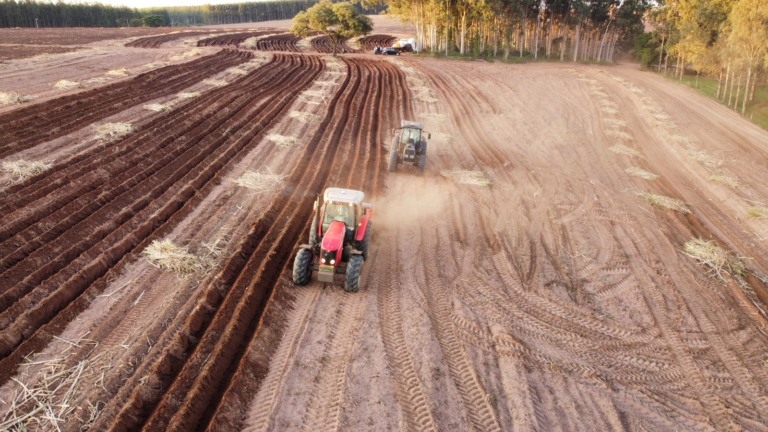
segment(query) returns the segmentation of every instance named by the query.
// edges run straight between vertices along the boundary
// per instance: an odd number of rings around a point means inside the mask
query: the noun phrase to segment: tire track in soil
[[[268,88],[273,103],[269,109],[248,114],[220,110],[225,119],[235,116],[229,124],[238,131],[234,140],[222,128],[216,133],[205,137],[204,144],[197,144],[190,150],[198,150],[197,160],[184,160],[164,173],[174,186],[136,190],[137,202],[148,203],[141,212],[133,213],[134,217],[107,235],[92,248],[69,263],[63,263],[69,268],[82,269],[77,271],[67,270],[46,280],[44,289],[49,292],[35,309],[27,311],[11,325],[16,329],[10,335],[8,331],[3,332],[0,340],[12,347],[21,336],[30,339],[0,361],[5,380],[25,355],[50,340],[53,330],[61,328],[88,305],[89,299],[105,286],[110,267],[117,271],[152,239],[154,234],[166,231],[193,208],[221,175],[219,170],[234,163],[245,150],[259,142],[251,138],[260,136],[290,101],[285,94],[280,94],[283,88],[291,88],[296,85],[296,78],[286,82],[282,88]],[[248,76],[224,89],[233,94],[247,96]],[[183,129],[168,129],[168,134],[184,134]],[[87,234],[94,230],[86,224],[80,224]],[[49,320],[53,320],[33,334],[31,330],[37,328]],[[303,69],[297,60],[292,60],[297,71]],[[223,120],[207,119],[214,124],[224,124]],[[260,90],[253,95],[265,97]],[[195,172],[194,166],[206,167]],[[142,196],[142,190],[151,194]],[[74,237],[87,235],[74,233]],[[36,326],[31,326],[31,321],[37,322]],[[216,151],[211,150],[217,146],[221,147]]]
[[[352,100],[341,114],[334,112],[335,117],[341,115],[343,119],[333,123],[343,125],[342,135],[334,141],[341,144],[343,157],[335,158],[333,168],[323,188],[331,185],[364,190],[375,196],[379,190],[375,187],[367,189],[361,186],[375,183],[382,172],[382,141],[379,137],[369,142],[368,136],[382,136],[382,125],[394,124],[404,107],[395,104],[391,94],[407,91],[405,87],[388,87],[389,92],[381,92],[383,85],[402,73],[398,69],[387,63],[355,59],[345,61],[354,78],[362,83],[363,89],[354,89]],[[322,372],[318,374],[322,383],[313,394],[323,396],[309,401],[309,406],[316,415],[309,430],[316,430],[320,425],[329,430],[337,428],[343,403],[347,369],[358,329],[355,325],[360,321],[365,295],[349,295],[347,301],[352,304],[342,309],[339,329],[333,334],[338,335],[329,345],[328,358],[333,359],[331,366],[325,364]],[[247,386],[237,383],[246,378],[251,367],[240,363],[238,372],[233,376],[228,392],[221,400],[237,400],[236,394]],[[361,113],[350,121],[346,116],[348,112]],[[366,167],[375,163],[375,169],[363,168],[363,176],[356,167]],[[369,147],[377,147],[376,157],[371,157]],[[279,397],[279,390],[268,390],[273,398]],[[344,151],[346,146],[354,146],[355,151]],[[349,172],[345,179],[341,179],[340,172]],[[213,417],[226,416],[218,411]],[[308,222],[305,227],[302,232],[308,231]],[[320,139],[323,134],[319,131],[317,135]],[[272,398],[270,405],[276,404]],[[266,426],[260,418],[261,426]],[[353,313],[359,309],[361,313]]]
[[[447,289],[444,285],[447,274],[438,270],[436,262],[427,258],[423,260],[425,275],[424,293],[428,304],[428,314],[453,380],[464,404],[468,417],[473,429],[480,431],[501,431],[497,416],[490,403],[488,393],[482,386],[459,338],[455,327],[451,318],[453,314]],[[440,233],[433,235],[428,235],[421,237],[425,240],[425,248],[429,251],[441,251],[439,243]]]
[[[400,268],[398,264],[397,255],[393,249],[388,249],[388,256],[379,263],[381,269],[377,271],[374,281],[374,288],[377,294],[377,301],[381,335],[383,340],[386,353],[396,381],[396,395],[403,417],[404,426],[406,431],[438,431],[436,423],[429,406],[429,402],[417,373],[413,359],[405,340],[402,324],[403,318],[400,302],[401,288],[399,280],[391,275],[396,274],[395,269]]]
[[[637,247],[637,239],[628,233],[622,235],[616,235],[625,250],[640,258],[629,262],[634,274],[638,277],[640,284],[646,288],[643,292],[649,304],[649,308],[664,338],[670,344],[670,349],[681,368],[693,390],[698,396],[698,402],[702,406],[697,411],[705,414],[710,422],[709,426],[721,429],[727,429],[735,425],[730,411],[722,400],[706,390],[707,386],[702,372],[697,365],[695,359],[688,354],[687,348],[679,336],[670,318],[666,313],[665,300],[657,285],[647,275],[656,273],[653,264],[644,261],[653,260],[653,257],[647,256]],[[651,251],[655,249],[646,244],[645,250]],[[621,228],[619,226],[615,226],[616,231]]]
[[[422,66],[416,65],[422,74],[430,79],[433,85],[443,96],[451,111],[451,119],[457,124],[458,129],[472,149],[478,159],[479,165],[486,169],[504,167],[515,168],[513,162],[495,145],[493,140],[485,133],[483,126],[479,124],[475,114],[476,110],[467,103],[465,98],[451,85],[447,82],[445,78]]]
[[[203,418],[206,404],[210,402],[214,404],[221,395],[216,396],[215,383],[227,382],[225,370],[235,365],[239,354],[221,354],[233,346],[241,345],[249,340],[255,328],[243,331],[234,318],[227,324],[227,317],[236,317],[245,309],[258,307],[259,301],[253,297],[265,294],[250,291],[240,300],[245,286],[273,286],[281,269],[293,252],[293,246],[306,222],[311,206],[312,194],[303,194],[303,190],[319,190],[330,171],[330,163],[338,148],[333,144],[338,142],[349,115],[349,108],[352,98],[348,96],[342,102],[341,116],[335,119],[331,133],[325,136],[324,131],[329,128],[330,118],[325,119],[316,136],[323,139],[322,145],[311,143],[320,154],[320,171],[309,171],[305,168],[313,158],[310,150],[305,164],[298,166],[291,175],[291,183],[300,184],[293,192],[296,199],[277,202],[254,227],[243,246],[255,252],[241,249],[216,277],[219,286],[233,285],[223,293],[215,285],[208,289],[207,310],[187,319],[186,330],[171,336],[174,340],[165,351],[165,355],[133,377],[148,375],[170,387],[145,425],[145,429],[187,430],[198,422],[213,425],[209,418]],[[116,430],[138,426],[142,416],[142,407],[153,405],[154,396],[145,394],[138,388],[130,396],[130,400],[113,419],[104,419],[102,424],[109,424]],[[351,85],[348,95],[355,95],[360,84],[358,76]],[[175,365],[188,357],[177,376],[173,377]],[[285,228],[279,229],[271,221],[286,219]],[[291,201],[298,202],[299,211],[284,204]],[[189,376],[190,387],[182,391],[185,376]],[[329,105],[333,108],[340,96],[340,91]],[[194,352],[187,356],[184,352],[194,345]],[[251,310],[249,316],[258,316],[259,310]],[[344,88],[348,86],[350,79],[348,75]],[[197,343],[189,339],[197,340],[202,337],[201,342]],[[127,387],[141,387],[135,383]],[[237,330],[238,336],[229,330]],[[215,327],[222,330],[211,332]],[[241,262],[251,256],[247,263]],[[255,326],[256,319],[250,318]],[[253,268],[260,263],[258,270]]]
[[[360,320],[365,307],[365,289],[357,293],[341,293],[342,300],[338,307],[340,316],[330,333],[329,348],[325,354],[330,361],[322,365],[322,369],[319,374],[319,379],[315,384],[313,394],[318,396],[311,399],[306,410],[306,415],[309,421],[303,429],[308,432],[323,431],[332,432],[338,430],[341,411],[344,399],[344,388],[346,381],[347,371],[356,337],[359,330],[357,324]]]
[[[227,50],[223,50],[218,53],[182,64],[164,67],[141,74],[132,79],[62,97],[5,113],[0,116],[0,124],[4,125],[0,135],[0,159],[4,158],[39,144],[65,135],[131,107],[159,97],[170,95],[199,82],[205,77],[214,75],[230,67],[246,62],[253,56],[249,53]]]
[[[293,312],[294,318],[290,323],[281,340],[277,351],[273,354],[269,367],[269,372],[260,387],[252,404],[257,410],[252,417],[257,419],[256,423],[244,428],[245,432],[267,432],[270,428],[273,414],[280,392],[283,387],[286,376],[293,362],[301,340],[307,329],[311,313],[315,308],[322,291],[318,289],[302,289],[297,291],[297,298]]]

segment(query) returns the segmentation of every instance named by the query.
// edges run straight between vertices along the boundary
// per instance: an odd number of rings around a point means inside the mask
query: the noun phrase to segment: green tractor
[[[419,174],[423,174],[426,165],[427,147],[427,142],[425,138],[425,133],[427,139],[431,139],[431,134],[424,131],[422,124],[416,122],[403,120],[400,127],[393,130],[393,137],[390,149],[388,165],[388,172],[395,172],[399,163],[405,165],[414,166],[418,170]]]

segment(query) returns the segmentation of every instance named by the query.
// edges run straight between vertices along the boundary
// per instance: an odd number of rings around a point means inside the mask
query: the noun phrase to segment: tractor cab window
[[[354,229],[354,207],[349,205],[348,203],[342,203],[328,202],[325,207],[325,210],[323,218],[323,231],[326,231],[330,225],[335,220],[340,221],[345,223],[347,229]]]
[[[402,130],[401,144],[407,144],[410,140],[414,144],[418,144],[420,141],[420,137],[421,131],[417,129],[412,129],[406,128]]]

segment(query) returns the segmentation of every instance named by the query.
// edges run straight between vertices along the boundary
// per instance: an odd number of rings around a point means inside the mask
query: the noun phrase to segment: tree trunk
[[[665,43],[666,41],[665,36],[666,35],[662,34],[662,41],[660,49],[660,53],[659,58],[658,67],[657,67],[659,72],[661,72],[663,54],[664,50]]]
[[[728,99],[727,104],[730,108],[733,98],[734,92],[735,76],[736,72],[734,70],[731,74],[730,79],[730,87]]]
[[[751,65],[748,66],[746,85],[745,83],[745,91],[743,100],[742,105],[742,115],[745,115],[746,109],[747,100],[749,99],[748,94],[750,88],[750,84],[752,69]]]
[[[732,107],[735,111],[737,108],[741,89],[741,79],[742,77],[740,73],[739,76],[738,82],[736,88],[736,93],[734,103]]]
[[[576,29],[576,32],[574,38],[573,62],[577,62],[578,60],[578,55],[580,39],[581,24],[580,22]]]
[[[723,69],[721,67],[718,80],[718,85],[716,93],[716,98],[719,99],[720,99],[721,88],[722,86]]]
[[[466,21],[467,11],[463,11],[461,15],[461,19],[460,46],[460,54],[463,55],[465,54],[466,26]]]
[[[538,48],[540,28],[541,18],[541,14],[540,12],[537,16],[537,20],[536,25],[534,39],[534,45],[533,49],[534,55],[534,59],[538,59]]]

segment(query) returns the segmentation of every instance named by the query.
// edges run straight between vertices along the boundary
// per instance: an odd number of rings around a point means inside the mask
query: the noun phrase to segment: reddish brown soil
[[[67,47],[43,45],[16,45],[0,44],[0,62],[6,60],[17,59],[31,57],[43,54],[55,54],[75,51],[79,49],[78,47]]]
[[[398,39],[394,36],[381,34],[373,34],[375,35],[366,36],[359,39],[358,43],[364,51],[370,51],[377,47],[389,47]]]
[[[301,52],[298,46],[298,42],[302,39],[291,34],[287,33],[285,34],[280,34],[263,38],[257,41],[257,49],[265,51]]]
[[[38,122],[66,129],[56,140],[61,157],[50,171],[2,190],[0,250],[0,426],[26,430],[350,430],[584,430],[764,430],[768,420],[766,302],[768,219],[746,217],[749,208],[766,207],[765,149],[768,134],[731,111],[674,82],[633,67],[544,63],[520,65],[443,61],[414,57],[383,58],[370,55],[262,54],[244,64],[253,52],[225,51],[152,76],[169,86],[175,75],[202,94],[155,115],[137,108],[148,100],[134,95],[160,91],[144,75],[126,79],[124,91],[88,99],[90,90],[46,102],[54,115]],[[290,267],[298,244],[305,241],[313,197],[329,185],[361,189],[375,205],[374,238],[359,294],[345,293],[340,286],[315,282],[300,288],[290,282]],[[31,413],[22,424],[11,424],[11,403],[23,386],[40,389],[50,372],[44,361],[84,367],[71,391],[54,392],[50,403],[75,410],[53,425],[35,410],[39,400],[16,406],[16,416]],[[391,130],[403,119],[421,120],[431,134],[427,169],[422,177],[406,166],[385,174]],[[216,263],[208,272],[182,276],[154,267],[139,255],[150,242],[165,237]],[[28,106],[4,113],[6,160],[21,154],[43,154],[53,145],[46,131],[26,144],[34,119],[45,114]],[[137,123],[138,131],[120,140],[93,146],[71,145],[92,120],[76,120],[102,110]],[[682,251],[694,237],[712,240],[743,261],[745,270],[712,272]],[[284,175],[274,189],[258,193],[233,183],[246,171]],[[637,194],[644,191],[685,201],[690,214],[651,205]],[[453,176],[459,169],[480,174],[489,184],[468,184]],[[397,25],[377,18],[377,31],[408,37]],[[224,87],[202,86],[206,77],[227,78]],[[123,105],[96,105],[100,99],[122,100]],[[638,177],[637,167],[658,177]]]
[[[182,31],[169,34],[163,34],[156,36],[151,36],[137,39],[125,44],[126,47],[147,48],[158,48],[162,45],[168,42],[190,37],[207,35],[220,32],[221,30],[212,30],[196,31]]]
[[[332,42],[329,36],[319,36],[312,39],[311,42],[312,48],[316,51],[320,53],[334,53],[334,47]],[[337,54],[354,53],[359,51],[354,49],[347,45],[346,41],[340,41],[336,44],[335,51]]]
[[[154,35],[172,32],[174,30],[169,28],[148,28],[140,27],[138,28],[27,28],[0,29],[0,40],[4,44],[45,45],[76,45],[112,39],[122,39],[132,37]]]
[[[197,46],[237,46],[247,39],[254,37],[261,36],[275,32],[267,29],[262,31],[248,32],[227,34],[227,35],[216,36],[204,39],[197,42]]]

